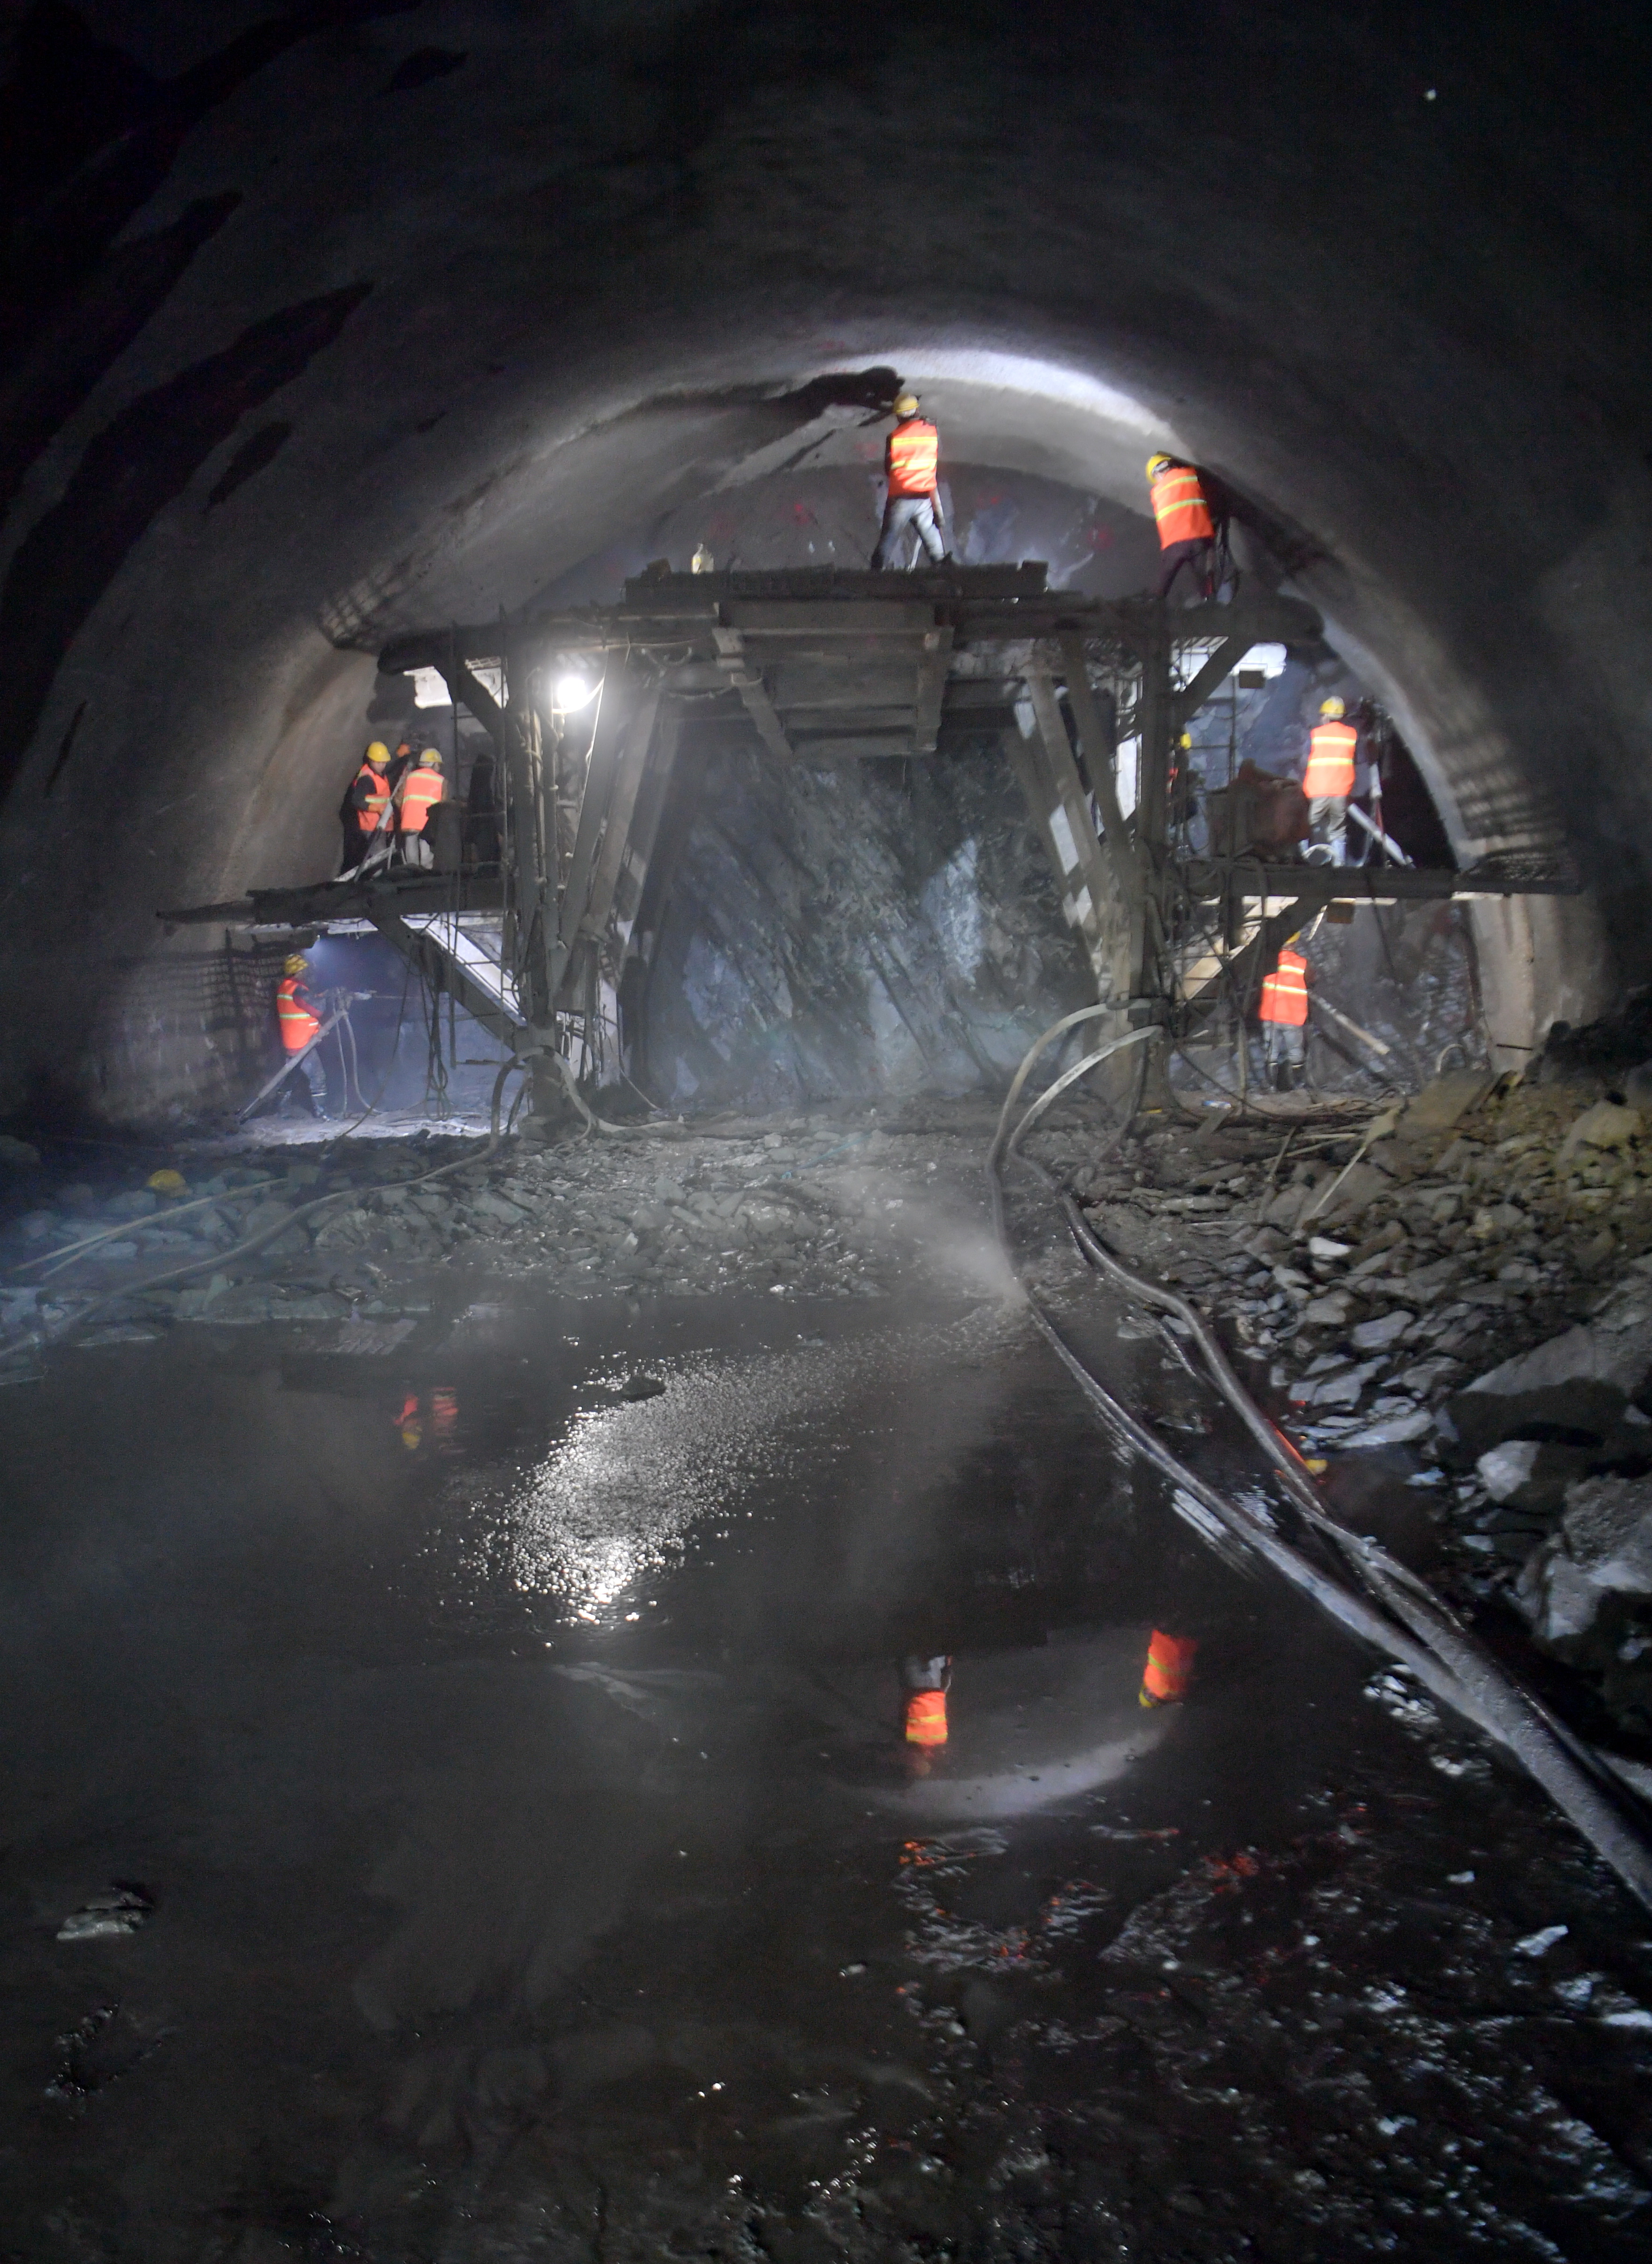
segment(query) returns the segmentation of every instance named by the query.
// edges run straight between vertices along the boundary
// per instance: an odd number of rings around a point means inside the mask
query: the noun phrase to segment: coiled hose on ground
[[[1171,1480],[1176,1510],[1225,1554],[1243,1550],[1266,1564],[1352,1633],[1410,1671],[1436,1697],[1499,1742],[1514,1756],[1644,1905],[1652,1910],[1652,1840],[1625,1808],[1618,1787],[1592,1752],[1487,1653],[1435,1593],[1372,1538],[1353,1534],[1334,1519],[1301,1456],[1245,1390],[1206,1320],[1186,1299],[1134,1272],[1093,1233],[1074,1198],[1040,1165],[1017,1152],[1022,1138],[1054,1099],[1089,1071],[1130,1046],[1145,1045],[1163,1033],[1148,1027],[1108,1040],[1054,1081],[1011,1129],[1011,1115],[1040,1056],[1076,1024],[1117,1010],[1095,1006],[1062,1018],[1031,1049],[1011,1084],[986,1162],[994,1225],[1008,1263],[1016,1266],[1004,1210],[1002,1166],[1012,1156],[1059,1203],[1074,1244],[1090,1268],[1128,1299],[1173,1317],[1202,1362],[1206,1379],[1237,1413],[1273,1470],[1289,1502],[1325,1547],[1333,1569],[1323,1569],[1276,1530],[1262,1511],[1225,1496],[1188,1468],[1150,1426],[1113,1397],[1084,1363],[1040,1300],[1022,1284],[1033,1321],[1109,1429]]]

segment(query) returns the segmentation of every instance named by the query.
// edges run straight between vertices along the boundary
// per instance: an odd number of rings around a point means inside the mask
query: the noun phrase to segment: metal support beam
[[[795,755],[759,671],[751,665],[740,629],[719,626],[713,632],[723,671],[742,700],[753,724],[769,751],[787,766],[795,762]]]
[[[912,737],[913,752],[920,756],[934,753],[938,742],[945,691],[952,657],[953,633],[950,627],[938,627],[924,632],[922,657],[918,662]]]
[[[1100,998],[1124,1003],[1130,994],[1130,916],[1097,836],[1050,678],[1034,671],[1025,678],[1035,725],[1032,738],[1006,733],[1005,743],[1055,871],[1066,917],[1083,936]]]
[[[1216,691],[1250,649],[1253,640],[1247,635],[1228,637],[1206,660],[1190,682],[1173,700],[1175,728],[1178,732]]]
[[[513,1053],[518,1050],[524,1034],[522,1026],[506,1014],[497,1000],[468,976],[460,963],[443,949],[435,939],[409,926],[397,912],[382,904],[369,911],[373,925],[417,970],[434,993],[452,995],[479,1022]]]
[[[657,682],[644,693],[627,721],[604,817],[604,826],[583,905],[573,897],[572,876],[559,925],[564,954],[560,969],[559,1001],[565,1005],[582,954],[580,946],[598,944],[607,921],[628,838],[632,816],[655,738],[662,694]]]
[[[438,665],[453,703],[465,705],[501,748],[502,753],[506,724],[505,713],[467,664],[461,661],[451,658]]]

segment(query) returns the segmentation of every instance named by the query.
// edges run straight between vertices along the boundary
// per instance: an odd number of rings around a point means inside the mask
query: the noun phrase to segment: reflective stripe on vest
[[[365,834],[373,831],[389,800],[389,788],[387,773],[365,762],[358,774],[356,784],[359,787],[365,786],[364,800],[357,813],[359,828]]]
[[[1163,1703],[1181,1699],[1188,1689],[1198,1645],[1197,1638],[1176,1638],[1155,1629],[1150,1638],[1141,1688],[1145,1697]]]
[[[888,439],[887,455],[888,493],[891,496],[928,496],[936,492],[938,439],[937,428],[926,420],[914,417],[897,427]]]
[[[1191,467],[1177,465],[1151,482],[1150,494],[1162,548],[1189,540],[1214,540],[1214,523],[1198,472]]]
[[[297,997],[300,977],[287,976],[277,988],[276,1004],[279,1027],[284,1045],[290,1053],[301,1050],[321,1031],[322,1024],[315,1013]]]
[[[398,790],[399,826],[403,832],[418,833],[424,830],[430,809],[444,798],[446,781],[441,773],[432,769],[420,768],[409,773]]]
[[[1263,1021],[1291,1027],[1305,1026],[1308,1012],[1308,995],[1306,983],[1307,961],[1301,954],[1286,949],[1280,953],[1276,971],[1264,978],[1258,1012]]]
[[[905,1738],[909,1742],[924,1745],[938,1745],[947,1743],[946,1701],[946,1693],[940,1690],[924,1690],[908,1694],[905,1713]]]
[[[1352,793],[1355,779],[1355,755],[1358,741],[1357,728],[1342,721],[1320,723],[1310,734],[1308,762],[1301,787],[1307,798],[1346,797]]]

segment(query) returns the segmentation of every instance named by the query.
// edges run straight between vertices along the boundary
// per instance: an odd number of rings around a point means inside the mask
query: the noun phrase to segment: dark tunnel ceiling
[[[11,11],[0,179],[5,203],[0,663],[11,692],[1,738],[16,780],[3,837],[13,1062],[81,1045],[152,935],[156,874],[200,894],[325,869],[337,777],[371,693],[364,649],[390,628],[516,606],[633,525],[776,465],[808,441],[851,446],[852,404],[820,415],[812,383],[886,362],[932,385],[954,453],[1139,504],[1143,442],[1168,438],[1221,471],[1264,540],[1257,570],[1289,575],[1400,715],[1461,843],[1569,837],[1598,880],[1602,921],[1549,913],[1532,1012],[1584,1011],[1652,958],[1643,896],[1652,686],[1648,524],[1646,23],[1640,11],[1167,7],[787,7],[472,4],[140,5]]]

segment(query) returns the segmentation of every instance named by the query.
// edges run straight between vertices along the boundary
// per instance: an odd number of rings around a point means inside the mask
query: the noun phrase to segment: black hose
[[[1234,1408],[1272,1464],[1293,1505],[1372,1598],[1352,1593],[1284,1540],[1261,1514],[1226,1498],[1188,1469],[1156,1433],[1112,1397],[1083,1362],[1035,1297],[1026,1292],[1033,1321],[1109,1427],[1172,1480],[1177,1511],[1227,1556],[1235,1544],[1253,1551],[1343,1625],[1407,1667],[1434,1695],[1505,1745],[1643,1905],[1652,1910],[1652,1844],[1622,1807],[1618,1788],[1590,1750],[1488,1656],[1430,1588],[1370,1538],[1351,1534],[1331,1517],[1301,1455],[1246,1392],[1205,1317],[1177,1293],[1137,1275],[1093,1235],[1072,1196],[1024,1155],[1019,1161],[1059,1198],[1076,1245],[1090,1266],[1128,1297],[1174,1316],[1202,1356],[1209,1380]],[[988,1157],[987,1175],[995,1227],[1008,1262],[1014,1263],[1005,1221],[1000,1163],[1028,1127],[1029,1119],[1006,1135],[1009,1110],[1052,1031],[1029,1054],[1014,1084]]]

